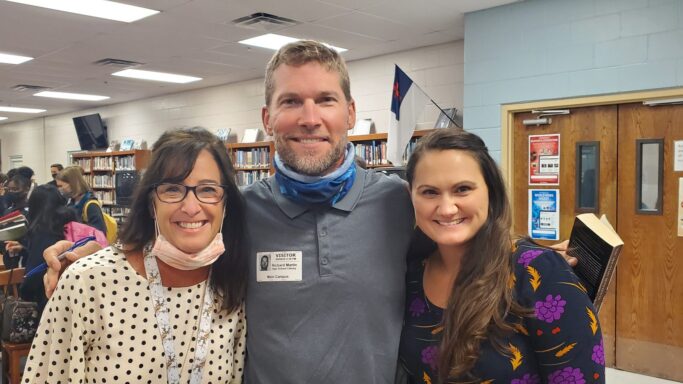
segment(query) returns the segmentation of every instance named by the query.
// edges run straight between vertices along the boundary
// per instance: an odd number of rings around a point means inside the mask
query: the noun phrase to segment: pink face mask
[[[213,264],[225,251],[222,233],[222,226],[225,215],[225,209],[221,223],[221,228],[212,241],[202,250],[193,254],[187,253],[179,249],[172,244],[160,233],[156,219],[156,210],[155,213],[155,224],[157,235],[154,245],[152,249],[152,254],[171,267],[181,270],[193,270]]]

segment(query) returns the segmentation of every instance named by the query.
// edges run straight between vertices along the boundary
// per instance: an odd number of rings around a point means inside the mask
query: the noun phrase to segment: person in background
[[[417,224],[420,230],[436,244],[436,249],[427,259],[413,261],[408,267],[405,318],[399,354],[401,364],[407,373],[409,383],[484,382],[525,384],[538,383],[605,383],[603,343],[595,309],[571,268],[560,255],[527,239],[513,241],[511,234],[511,210],[502,175],[481,139],[474,134],[459,130],[443,129],[432,132],[420,140],[407,165],[407,176]]]
[[[247,280],[246,255],[244,251],[244,202],[235,182],[235,174],[223,144],[216,136],[203,129],[184,129],[164,133],[154,145],[150,163],[136,189],[129,216],[120,234],[119,243],[79,260],[68,267],[46,307],[24,371],[23,381],[29,383],[102,382],[169,383],[241,383],[244,363],[246,328],[244,302]]]
[[[66,208],[66,202],[55,186],[43,185],[35,188],[28,201],[28,234],[20,241],[6,241],[8,249],[12,249],[24,259],[23,264],[28,272],[45,261],[42,256],[45,249],[60,240],[64,239],[64,227],[68,222],[76,220],[75,212]],[[43,284],[43,274],[34,275],[24,280],[20,288],[20,294],[23,299],[37,302],[41,313],[47,301]]]
[[[17,168],[16,169],[16,173],[21,175],[29,179],[30,183],[30,187],[27,195],[27,199],[29,198],[33,190],[37,185],[34,178],[35,174],[33,170],[30,167],[26,166],[22,166]]]
[[[8,206],[7,206],[3,215],[18,211],[28,219],[28,205],[27,198],[31,185],[30,180],[17,172],[12,172],[12,176],[8,182],[4,198]],[[16,268],[24,265],[25,260],[22,254],[22,247],[20,243],[23,239],[15,239],[17,240],[5,241],[3,244],[3,262],[6,269]]]
[[[71,207],[75,212],[79,220],[86,224],[98,229],[106,234],[106,227],[100,205],[96,202],[88,204],[89,201],[97,200],[93,193],[91,188],[83,176],[80,166],[70,166],[65,168],[56,175],[56,183],[60,192],[68,201],[67,206]]]
[[[27,217],[27,204],[28,194],[31,188],[31,180],[18,172],[13,172],[7,183],[4,197],[7,204],[4,214],[7,214],[14,211],[19,211]]]
[[[8,180],[8,176],[6,174],[2,173],[0,173],[0,196],[3,196],[5,192],[5,187]]]
[[[50,170],[52,179],[48,182],[45,184],[49,184],[54,186],[57,187],[56,181],[56,177],[58,173],[64,169],[64,167],[59,163],[55,163],[50,166]]]
[[[8,176],[4,173],[0,173],[0,215],[6,211],[6,207],[7,207],[5,199],[6,185],[8,180]]]

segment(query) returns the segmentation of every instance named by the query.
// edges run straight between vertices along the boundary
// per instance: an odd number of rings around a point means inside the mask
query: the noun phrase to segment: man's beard
[[[275,148],[284,164],[296,172],[304,175],[313,176],[322,176],[332,171],[334,166],[344,157],[346,149],[347,139],[340,140],[334,147],[321,158],[315,157],[313,153],[306,153],[302,156],[297,154],[286,144],[286,140],[279,135],[275,141]]]

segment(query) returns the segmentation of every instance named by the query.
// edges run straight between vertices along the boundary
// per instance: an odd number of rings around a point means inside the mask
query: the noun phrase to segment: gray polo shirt
[[[249,252],[249,279],[246,304],[248,326],[246,379],[248,384],[293,383],[391,383],[394,378],[403,313],[405,284],[405,260],[414,224],[414,216],[406,186],[400,179],[357,168],[357,176],[349,193],[333,207],[310,207],[292,202],[281,194],[274,177],[252,184],[243,191],[247,202],[247,231],[250,239]],[[293,255],[301,251],[301,281],[263,281],[263,268],[274,267],[277,255]],[[289,272],[296,268],[294,261]]]

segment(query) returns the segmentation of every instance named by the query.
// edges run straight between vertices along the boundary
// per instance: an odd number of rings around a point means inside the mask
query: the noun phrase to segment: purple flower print
[[[517,379],[513,379],[510,383],[511,384],[540,384],[541,382],[539,376],[535,374],[525,374],[521,378]]]
[[[419,297],[415,297],[411,302],[409,309],[410,312],[412,317],[416,317],[423,314],[425,312],[426,306],[426,305],[423,299]]]
[[[548,384],[585,384],[586,382],[581,371],[577,368],[570,367],[566,367],[550,374],[548,378]]]
[[[543,252],[542,250],[529,250],[522,253],[518,259],[518,264],[523,264],[525,268],[528,267],[531,262]]]
[[[535,304],[535,313],[537,318],[548,323],[552,323],[554,321],[559,319],[564,312],[564,306],[566,305],[566,301],[562,299],[560,295],[554,297],[549,294],[544,301],[537,301]]]
[[[605,362],[603,340],[601,340],[599,344],[598,344],[593,347],[592,356],[592,360],[597,364],[604,366]]]
[[[422,362],[429,365],[432,370],[436,370],[437,368],[438,349],[437,346],[428,346],[422,350],[421,355]]]

